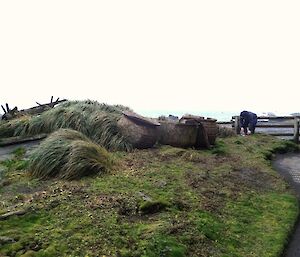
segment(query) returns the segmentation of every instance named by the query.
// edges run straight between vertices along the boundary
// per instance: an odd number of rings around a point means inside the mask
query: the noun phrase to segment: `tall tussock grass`
[[[27,126],[29,117],[28,116],[24,116],[18,119],[7,121],[1,121],[0,119],[0,138],[3,138],[16,136],[19,135],[15,132],[18,130],[18,131],[25,126]]]
[[[75,179],[94,174],[99,174],[104,173],[110,170],[112,166],[112,161],[108,152],[103,148],[92,142],[80,132],[68,129],[60,129],[49,136],[31,155],[28,168],[30,175],[39,178],[44,179],[56,177],[69,180]]]
[[[126,139],[122,134],[117,126],[117,122],[121,116],[123,110],[130,110],[129,108],[119,105],[113,105],[101,104],[96,101],[86,100],[88,101],[72,101],[66,102],[57,107],[45,112],[38,116],[28,117],[0,124],[0,137],[17,136],[30,136],[42,133],[50,133],[62,128],[69,128],[81,132],[93,141],[109,150],[128,150],[132,149],[132,145]]]

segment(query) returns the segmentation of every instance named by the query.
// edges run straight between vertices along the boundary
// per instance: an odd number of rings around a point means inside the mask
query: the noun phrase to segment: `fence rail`
[[[299,143],[299,121],[300,117],[298,116],[279,116],[273,117],[263,116],[259,116],[258,119],[257,128],[265,128],[266,130],[260,132],[275,136],[292,137],[293,137],[294,142]],[[233,116],[231,121],[225,122],[218,122],[218,124],[223,125],[231,125],[234,131],[238,134],[240,134],[241,129],[240,124],[240,117],[238,116]],[[277,129],[293,129],[293,133],[292,133],[288,131],[272,132],[268,131],[268,129]]]

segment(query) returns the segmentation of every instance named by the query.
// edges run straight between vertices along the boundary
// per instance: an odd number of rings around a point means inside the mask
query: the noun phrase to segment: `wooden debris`
[[[0,146],[5,146],[17,144],[22,143],[28,142],[35,141],[43,139],[47,137],[47,134],[39,134],[37,135],[28,137],[16,136],[17,137],[1,138],[0,141]]]
[[[18,109],[19,108],[15,107],[12,109],[10,109],[8,104],[6,102],[6,108],[2,105],[1,105],[3,112],[4,110],[4,115],[2,116],[2,120],[9,120],[20,117],[20,116],[29,115],[34,115],[39,114],[50,109],[56,107],[54,106],[63,102],[68,101],[65,99],[59,100],[59,98],[55,99],[57,100],[53,102],[53,96],[51,96],[51,98],[50,103],[42,104],[41,104],[38,102],[35,103],[38,105],[31,108],[18,111]]]

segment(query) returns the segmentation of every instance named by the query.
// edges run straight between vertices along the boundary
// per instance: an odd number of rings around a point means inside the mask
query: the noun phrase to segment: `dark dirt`
[[[291,186],[294,190],[300,202],[300,178],[299,180],[300,172],[300,154],[298,153],[296,154],[286,154],[277,156],[273,163],[274,168],[280,173]],[[300,222],[299,218],[293,234],[291,237],[289,242],[283,255],[285,257],[300,257]]]

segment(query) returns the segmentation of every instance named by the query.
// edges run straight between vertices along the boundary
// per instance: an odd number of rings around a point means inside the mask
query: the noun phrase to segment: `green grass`
[[[30,208],[26,215],[12,218],[0,222],[0,235],[14,239],[16,243],[8,243],[0,246],[0,253],[9,256],[68,256],[139,256],[150,257],[160,256],[179,257],[186,256],[239,257],[250,256],[265,257],[269,256],[280,257],[298,214],[298,204],[295,195],[288,189],[287,185],[272,168],[269,159],[265,158],[265,152],[269,150],[272,154],[279,149],[293,150],[289,144],[268,136],[255,135],[247,137],[232,137],[219,140],[215,149],[198,151],[191,149],[183,149],[166,146],[145,150],[136,150],[130,153],[116,152],[111,154],[118,164],[110,173],[103,176],[86,177],[80,180],[67,181],[63,180],[32,181],[25,172],[11,171],[5,173],[5,180],[12,182],[4,186],[0,196],[0,213],[4,213],[13,206]]]
[[[0,163],[8,169],[8,171],[13,170],[22,170],[28,167],[28,162],[29,164],[28,160],[8,159],[10,160],[5,160]]]
[[[68,129],[60,129],[49,136],[33,153],[30,159],[29,166],[28,168],[31,176],[43,179],[56,177],[66,179],[77,179],[87,175],[98,174],[107,172],[111,168],[112,164],[109,154],[105,149],[91,142],[89,139],[79,132]]]
[[[255,196],[244,196],[236,202],[229,202],[226,207],[225,211],[227,218],[226,223],[226,230],[232,232],[224,235],[226,239],[224,244],[225,248],[222,250],[229,256],[247,256],[247,254],[254,252],[258,256],[270,256],[270,253],[281,253],[287,240],[286,235],[286,231],[291,231],[296,217],[298,213],[298,202],[293,196],[286,194],[267,193],[262,195],[258,194]],[[278,226],[278,224],[286,224],[283,226]]]
[[[26,151],[27,150],[23,147],[20,147],[16,148],[16,149],[12,151],[12,153],[16,159],[19,159],[24,158]]]

